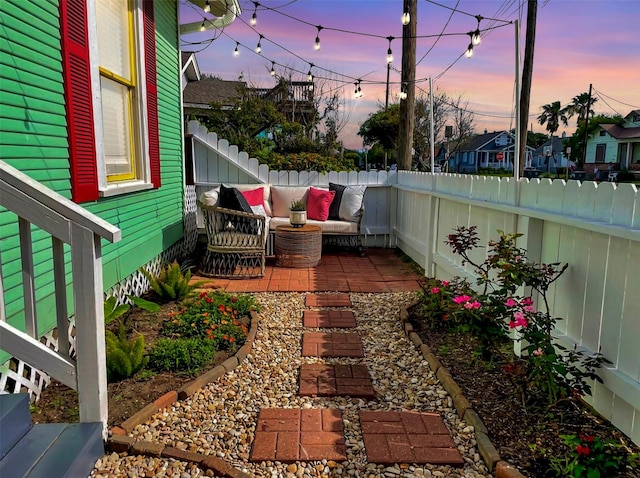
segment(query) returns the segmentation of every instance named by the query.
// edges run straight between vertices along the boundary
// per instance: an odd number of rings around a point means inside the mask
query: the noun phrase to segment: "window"
[[[640,143],[633,143],[632,148],[632,155],[631,162],[634,163],[640,163]]]
[[[94,3],[83,0],[66,0],[60,3],[63,60],[72,184],[72,197],[77,202],[95,200],[100,197],[154,187],[160,187],[160,173],[156,71],[154,0],[98,0]]]
[[[101,118],[104,147],[104,165],[107,182],[131,180],[144,175],[139,171],[136,175],[135,158],[142,156],[136,149],[133,141],[135,134],[139,108],[135,101],[137,84],[135,66],[133,61],[135,53],[134,30],[133,16],[126,1],[118,0],[99,0],[96,6],[98,49],[98,58],[100,77]]]
[[[599,135],[601,137],[605,137],[606,135],[606,131],[604,130],[600,130]]]
[[[597,144],[596,147],[596,153],[595,162],[598,163],[603,162],[605,161],[606,149],[606,144]]]

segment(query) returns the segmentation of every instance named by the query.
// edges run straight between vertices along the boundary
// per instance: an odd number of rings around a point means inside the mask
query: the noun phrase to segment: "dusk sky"
[[[398,101],[401,62],[402,0],[259,0],[256,27],[249,26],[255,7],[252,1],[240,0],[242,15],[223,31],[211,30],[182,36],[182,51],[198,51],[196,56],[202,73],[212,74],[227,80],[236,80],[242,71],[249,85],[271,88],[276,82],[268,73],[274,61],[277,74],[283,74],[287,67],[297,70],[292,79],[304,80],[312,62],[315,79],[329,78],[342,88],[349,122],[339,135],[346,148],[362,148],[362,139],[356,134],[361,123],[385,101],[387,36],[395,37],[391,44],[394,58],[390,78],[390,104]],[[565,105],[573,97],[588,90],[591,82],[598,101],[594,107],[596,113],[626,114],[633,109],[640,109],[640,0],[539,0],[531,104],[529,123],[535,132],[546,132],[536,119],[542,105],[558,101]],[[428,94],[428,77],[434,77],[434,89],[469,102],[469,109],[475,112],[475,132],[514,128],[515,46],[515,27],[506,23],[521,18],[521,49],[523,58],[526,23],[526,0],[418,0],[417,35],[425,37],[417,39],[417,94]],[[213,18],[186,0],[180,0],[181,24]],[[462,55],[470,42],[467,32],[477,29],[476,15],[481,15],[480,30],[494,29],[484,32],[471,60]],[[322,26],[320,51],[313,48],[318,25]],[[571,134],[575,128],[574,118],[557,132]],[[354,99],[355,79],[361,79],[362,98]],[[260,35],[264,35],[261,55],[254,52]],[[232,55],[237,42],[241,43],[238,58]]]

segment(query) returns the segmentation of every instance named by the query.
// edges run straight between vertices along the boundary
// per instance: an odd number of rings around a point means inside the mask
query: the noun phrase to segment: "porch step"
[[[26,395],[0,395],[0,436],[1,448],[6,451],[0,460],[0,476],[16,478],[57,477],[75,478],[89,476],[94,467],[96,461],[104,455],[104,444],[102,438],[102,423],[46,424],[32,425],[28,409],[28,399]],[[10,416],[9,411],[13,412]]]

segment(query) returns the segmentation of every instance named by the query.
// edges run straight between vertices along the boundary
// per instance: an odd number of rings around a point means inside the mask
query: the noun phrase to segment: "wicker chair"
[[[265,246],[267,234],[265,216],[213,206],[201,205],[204,218],[207,237],[207,250],[200,271],[203,276],[230,278],[239,278],[262,277],[265,272]]]

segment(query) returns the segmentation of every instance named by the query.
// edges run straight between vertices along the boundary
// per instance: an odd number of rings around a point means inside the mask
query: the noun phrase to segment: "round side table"
[[[322,238],[322,228],[319,226],[307,224],[301,227],[294,227],[286,225],[277,226],[275,233],[275,247],[276,265],[284,267],[307,268],[316,266],[321,258]]]

